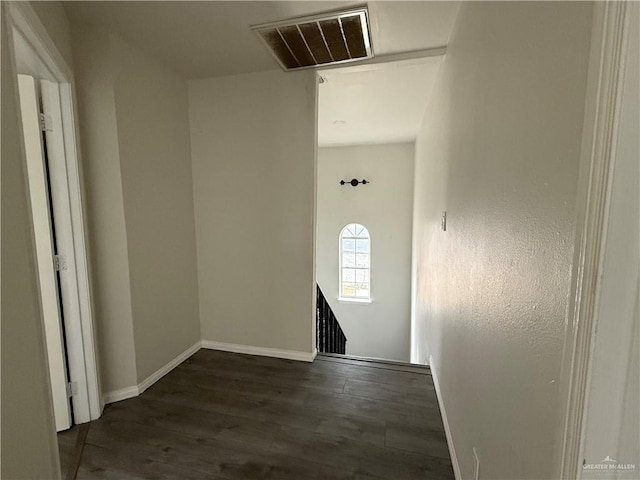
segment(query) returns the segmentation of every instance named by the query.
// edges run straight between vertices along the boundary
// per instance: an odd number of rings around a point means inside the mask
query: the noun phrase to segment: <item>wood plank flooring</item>
[[[58,435],[64,479],[182,479],[374,480],[454,479],[452,467],[431,376],[427,368],[319,356],[313,364],[207,350],[202,349],[138,397],[108,405],[100,419]]]

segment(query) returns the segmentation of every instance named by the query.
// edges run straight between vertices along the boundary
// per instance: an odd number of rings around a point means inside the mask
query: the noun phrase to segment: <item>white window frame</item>
[[[346,225],[341,229],[338,240],[339,269],[338,274],[339,287],[338,294],[338,300],[342,302],[368,304],[372,303],[372,298],[371,293],[372,289],[371,280],[372,261],[371,250],[371,235],[368,229],[363,224],[352,222]],[[364,239],[368,239],[369,245],[368,251],[369,261],[369,268],[349,267],[343,267],[343,258],[344,254],[343,247],[343,239],[352,239],[355,241]],[[356,272],[359,270],[366,270],[368,273],[368,297],[358,296],[343,296],[343,268],[353,268]],[[352,225],[355,225],[362,228],[366,234],[366,237],[357,235],[353,236],[346,236],[347,229]],[[357,251],[353,253],[357,254]]]

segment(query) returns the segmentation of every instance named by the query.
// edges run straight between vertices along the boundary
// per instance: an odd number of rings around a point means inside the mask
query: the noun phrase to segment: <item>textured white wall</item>
[[[189,92],[201,325],[203,340],[310,353],[315,343],[312,327],[314,319],[312,307],[315,293],[313,235],[315,203],[315,102],[316,80],[314,71],[295,72],[270,71],[258,73],[189,81]]]
[[[316,273],[318,282],[348,339],[346,354],[404,361],[409,361],[410,331],[411,249],[414,147],[413,143],[325,148],[318,149],[317,239]],[[339,284],[339,234],[347,223],[360,223],[367,227],[371,236],[372,252],[371,280],[372,284],[372,304],[338,302]],[[372,184],[355,187],[339,185],[340,179],[365,178]]]
[[[565,317],[568,300],[573,250],[575,206],[593,5],[586,3],[526,2],[463,2],[416,148],[416,165],[414,235],[417,285],[415,357],[422,363],[432,357],[463,478],[474,478],[473,446],[477,448],[482,479],[551,479],[554,473],[555,435],[559,422],[557,402]],[[441,211],[448,211],[447,232],[440,229]]]

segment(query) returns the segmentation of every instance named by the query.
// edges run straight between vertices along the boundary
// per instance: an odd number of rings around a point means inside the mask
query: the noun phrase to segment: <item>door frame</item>
[[[84,423],[99,418],[104,407],[100,390],[93,311],[84,216],[81,167],[79,162],[80,152],[76,119],[75,89],[72,71],[60,53],[34,10],[28,2],[6,2],[7,26],[11,44],[17,32],[26,40],[58,84],[60,95],[62,138],[65,161],[60,163],[59,168],[67,171],[60,172],[66,180],[66,188],[52,198],[64,211],[60,227],[66,231],[61,237],[68,239],[64,248],[71,253],[67,261],[66,270],[60,273],[68,276],[67,284],[71,286],[64,295],[63,302],[73,307],[64,310],[68,366],[73,387],[72,400],[75,423]],[[12,47],[11,52],[16,55]]]
[[[559,456],[557,478],[574,479],[579,477],[583,423],[588,392],[594,333],[597,322],[597,310],[601,287],[600,276],[603,268],[613,169],[621,108],[622,84],[628,40],[628,25],[629,19],[627,2],[594,2],[593,21],[580,164],[576,216],[576,231],[570,302],[567,312],[560,390],[560,425],[558,433]]]
[[[40,114],[44,109],[40,107],[40,82],[30,75],[18,74],[18,85],[20,112],[22,120],[22,135],[24,139],[24,152],[26,158],[31,214],[35,244],[40,301],[47,353],[56,431],[68,430],[72,424],[71,403],[68,393],[67,385],[69,384],[66,349],[63,332],[59,277],[55,267],[56,249],[52,210],[50,202],[51,181],[48,172]]]

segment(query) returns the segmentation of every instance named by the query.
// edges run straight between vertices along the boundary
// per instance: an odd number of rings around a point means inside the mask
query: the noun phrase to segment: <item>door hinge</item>
[[[63,271],[68,269],[66,258],[64,255],[54,255],[53,257],[54,263],[54,267],[55,271],[59,271],[57,272]]]
[[[40,113],[40,126],[42,131],[53,131],[52,122],[51,116],[47,115],[43,113]]]
[[[73,395],[77,395],[77,382],[68,382],[66,386],[66,392],[68,397],[72,397]]]

